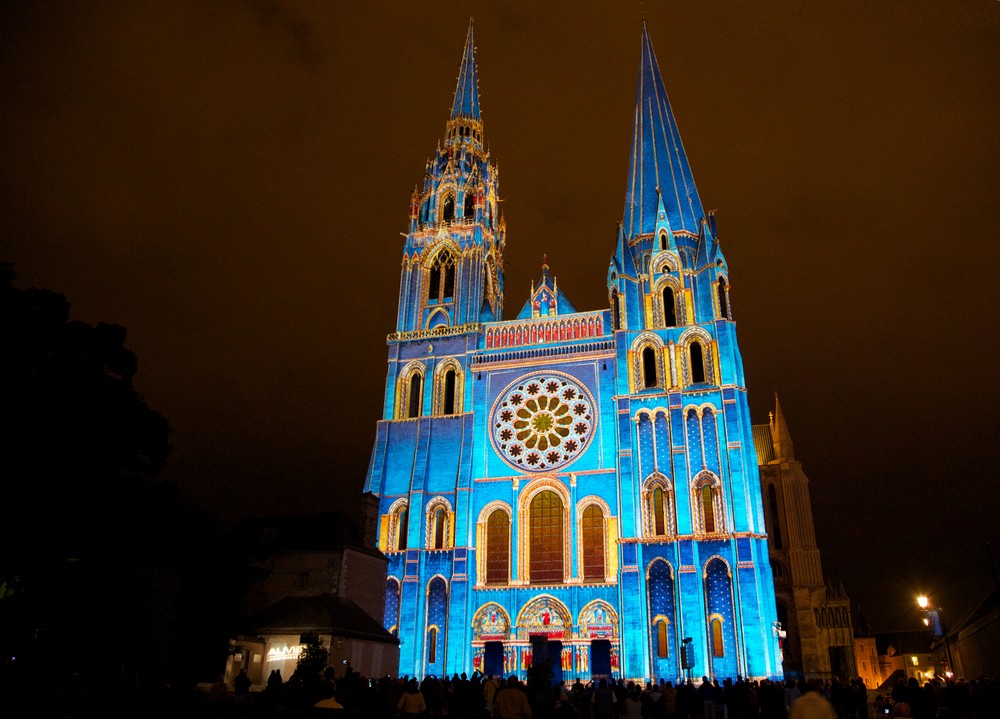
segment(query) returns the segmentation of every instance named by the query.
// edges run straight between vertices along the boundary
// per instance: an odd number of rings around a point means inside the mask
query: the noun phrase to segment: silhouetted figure
[[[239,698],[247,696],[250,690],[251,682],[248,676],[245,668],[240,670],[239,674],[234,678],[234,690],[235,696]]]
[[[427,710],[427,704],[416,679],[411,679],[407,684],[405,690],[396,707],[403,716],[418,716],[424,714]]]
[[[526,695],[516,677],[512,674],[508,679],[506,685],[498,690],[494,698],[494,719],[531,719],[532,711]]]
[[[821,683],[815,680],[806,684],[801,697],[795,702],[790,714],[790,719],[836,719],[836,714],[832,704],[821,695]]]

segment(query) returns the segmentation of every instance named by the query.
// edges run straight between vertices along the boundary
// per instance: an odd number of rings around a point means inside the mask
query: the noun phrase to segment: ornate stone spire
[[[696,236],[699,232],[701,220],[705,215],[667,96],[644,20],[642,30],[642,45],[634,114],[634,126],[630,156],[624,217],[625,239],[629,240],[641,234],[651,234],[655,231],[660,192],[672,232],[686,231]]]

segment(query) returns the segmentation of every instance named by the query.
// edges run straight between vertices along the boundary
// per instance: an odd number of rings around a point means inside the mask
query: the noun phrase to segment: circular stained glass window
[[[491,440],[498,454],[510,465],[519,470],[534,471],[553,470],[572,462],[581,454],[593,435],[596,419],[593,399],[589,392],[572,377],[556,373],[529,375],[515,381],[504,390],[495,403],[492,417]]]

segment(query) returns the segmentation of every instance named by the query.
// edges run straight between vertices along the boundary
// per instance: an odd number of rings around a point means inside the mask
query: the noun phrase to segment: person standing
[[[516,677],[512,674],[508,679],[506,685],[498,690],[494,697],[494,719],[531,719],[532,711],[526,695]]]
[[[413,717],[423,715],[427,710],[427,705],[416,679],[411,679],[407,684],[406,688],[397,705],[397,708],[403,716]]]
[[[815,680],[807,683],[801,696],[793,703],[788,719],[838,719],[832,704],[821,694],[821,683]]]

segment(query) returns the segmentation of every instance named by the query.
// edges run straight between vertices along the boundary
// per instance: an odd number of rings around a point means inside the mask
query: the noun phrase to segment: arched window
[[[428,638],[427,642],[428,646],[427,653],[427,660],[428,664],[432,664],[436,663],[437,643],[438,630],[437,627],[431,627],[428,632]]]
[[[653,388],[658,386],[658,382],[655,351],[653,347],[647,346],[642,350],[642,364],[643,388]]]
[[[781,526],[778,503],[775,485],[768,485],[768,500],[771,518],[771,538],[776,549],[782,549],[782,541]]]
[[[614,330],[621,330],[623,325],[620,301],[620,296],[617,290],[613,290],[611,296],[612,325]]]
[[[422,403],[422,377],[418,372],[414,372],[409,379],[408,401],[407,418],[415,418],[420,416]]]
[[[432,531],[433,541],[432,548],[437,549],[443,549],[446,545],[446,517],[444,507],[439,507],[433,512],[432,519]]]
[[[654,536],[662,536],[666,535],[667,520],[665,511],[666,507],[664,492],[661,487],[655,487],[652,496],[652,510],[653,530]]]
[[[601,581],[605,580],[605,530],[603,513],[597,505],[590,505],[584,510],[582,520],[583,566],[583,580]]]
[[[661,619],[656,622],[655,630],[656,632],[656,647],[657,657],[662,658],[669,658],[669,646],[667,624],[665,620]]]
[[[728,293],[728,289],[724,278],[720,277],[717,282],[717,291],[720,316],[724,319],[729,319]]]
[[[554,491],[544,490],[534,496],[529,505],[529,539],[530,583],[561,583],[563,579],[563,505],[561,499]]]
[[[713,489],[711,485],[707,483],[701,487],[701,500],[703,516],[703,523],[704,531],[710,534],[716,532],[716,521],[714,503]]]
[[[450,300],[454,295],[455,272],[455,259],[452,253],[446,249],[437,254],[429,270],[428,293],[428,301],[437,301],[442,302]]]
[[[466,191],[464,199],[463,219],[470,220],[474,218],[474,195],[470,192]]]
[[[725,653],[722,626],[722,620],[718,618],[711,619],[711,632],[713,652],[713,657],[724,657]]]
[[[668,246],[668,237],[666,231],[661,231],[659,234],[659,250],[666,250]]]
[[[434,375],[433,407],[432,414],[436,416],[443,415],[453,415],[462,411],[463,395],[462,391],[463,373],[459,365],[454,358],[442,358],[435,368]]]
[[[384,618],[384,628],[394,636],[398,636],[398,628],[400,601],[400,585],[398,580],[392,577],[388,577],[386,583],[386,596]]]
[[[509,515],[501,509],[496,509],[488,516],[486,531],[486,584],[505,584],[509,583],[510,535],[511,523]]]
[[[403,508],[399,510],[396,516],[396,544],[395,549],[400,551],[407,549],[408,517],[408,508],[404,506]]]
[[[430,200],[428,197],[422,204],[420,210],[419,218],[421,223],[427,223],[429,220],[430,204]]]
[[[690,353],[691,383],[703,383],[706,381],[704,357],[703,349],[700,343],[696,341],[691,341],[689,349]]]
[[[455,405],[455,396],[456,374],[453,369],[448,369],[444,376],[444,389],[442,413],[446,415],[455,414],[456,410]]]
[[[664,327],[673,327],[677,325],[677,316],[676,311],[675,296],[673,288],[669,285],[665,285],[662,290],[662,298],[664,322]]]
[[[451,194],[444,196],[442,212],[442,219],[445,221],[453,220],[455,216],[455,197]]]

